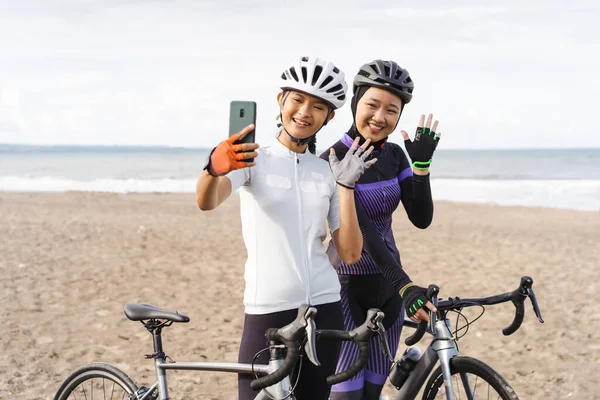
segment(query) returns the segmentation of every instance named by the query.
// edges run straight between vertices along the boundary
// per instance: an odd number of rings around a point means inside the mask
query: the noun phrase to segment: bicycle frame
[[[427,331],[433,335],[433,339],[400,389],[394,400],[411,400],[415,398],[436,364],[439,360],[444,378],[444,384],[446,388],[447,400],[455,400],[454,394],[452,388],[452,383],[450,367],[450,360],[454,357],[459,355],[453,339],[450,320],[446,319],[441,320],[437,320],[435,324],[435,332]],[[405,325],[416,328],[417,324],[411,321],[405,321]],[[470,385],[466,377],[461,377],[466,385]]]
[[[137,400],[149,399],[153,391],[158,387],[160,400],[169,400],[166,370],[185,370],[242,373],[251,374],[253,370],[251,364],[228,363],[224,362],[179,362],[167,363],[162,360],[156,360],[155,367],[156,368],[157,380],[143,396]],[[254,400],[267,400],[271,398],[284,398],[290,394],[290,382],[289,377],[273,386],[263,389]],[[269,361],[269,365],[254,365],[254,372],[263,375],[273,372],[283,363],[283,359]]]
[[[222,372],[244,374],[250,374],[255,373],[260,376],[266,375],[271,373],[278,369],[284,362],[283,351],[283,346],[270,346],[270,360],[268,365],[262,364],[250,364],[219,362],[166,362],[166,356],[163,351],[160,330],[157,332],[153,332],[153,339],[155,352],[149,357],[154,358],[157,381],[140,397],[136,400],[143,400],[150,399],[154,390],[158,388],[159,396],[159,400],[169,400],[166,370],[182,370],[205,371]],[[291,394],[291,390],[290,377],[288,376],[278,383],[260,391],[254,400],[269,400],[273,398],[285,398]]]

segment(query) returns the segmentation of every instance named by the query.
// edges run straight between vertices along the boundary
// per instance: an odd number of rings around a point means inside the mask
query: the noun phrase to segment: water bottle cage
[[[401,358],[401,359],[394,363],[390,371],[389,378],[390,382],[398,389],[400,389],[412,371],[421,355],[419,348],[409,347],[405,352]]]

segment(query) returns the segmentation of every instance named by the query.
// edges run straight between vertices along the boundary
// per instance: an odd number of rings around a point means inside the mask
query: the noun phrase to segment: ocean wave
[[[187,180],[183,179],[151,179],[147,180],[133,179],[99,179],[84,181],[53,177],[32,177],[0,176],[0,191],[25,192],[56,192],[79,191],[120,193],[184,193],[195,192],[196,180],[192,179]]]
[[[600,211],[600,180],[478,180],[456,179],[431,179],[433,197],[437,200],[494,204],[501,205],[528,206],[583,210]]]
[[[434,200],[481,203],[504,205],[527,206],[582,210],[600,211],[600,180],[496,180],[440,179],[432,178],[431,183]],[[0,191],[23,192],[56,192],[79,191],[122,193],[195,193],[196,179],[114,179],[74,180],[66,178],[45,177],[0,176]]]

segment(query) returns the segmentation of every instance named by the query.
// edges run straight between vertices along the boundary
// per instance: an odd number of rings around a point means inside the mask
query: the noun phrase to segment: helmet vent
[[[304,83],[307,83],[307,71],[306,67],[301,67],[301,71]]]
[[[390,68],[389,66],[384,64],[384,76],[390,76]]]
[[[317,65],[314,71],[312,80],[311,85],[315,85],[323,70],[323,68],[319,65]]]
[[[294,80],[299,81],[298,76],[296,72],[294,67],[290,67],[292,68],[289,68],[289,70],[291,74],[294,79]]]
[[[332,93],[341,90],[343,90],[343,86],[340,84],[339,84],[331,88],[326,91],[328,93]]]
[[[321,89],[323,88],[330,83],[333,79],[333,77],[331,76],[327,76],[327,77],[324,81],[320,86],[319,89]]]

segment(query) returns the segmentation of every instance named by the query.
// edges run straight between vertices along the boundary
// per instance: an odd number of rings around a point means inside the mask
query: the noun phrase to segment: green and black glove
[[[425,127],[418,127],[415,136],[414,141],[411,141],[410,138],[404,141],[406,149],[412,161],[412,166],[416,169],[421,170],[425,170],[429,169],[432,159],[433,154],[439,142],[439,138],[436,133]]]
[[[425,305],[429,300],[426,294],[428,289],[412,284],[410,284],[401,291],[400,295],[403,301],[406,312],[408,317],[414,316],[418,311],[420,309],[425,307]]]

